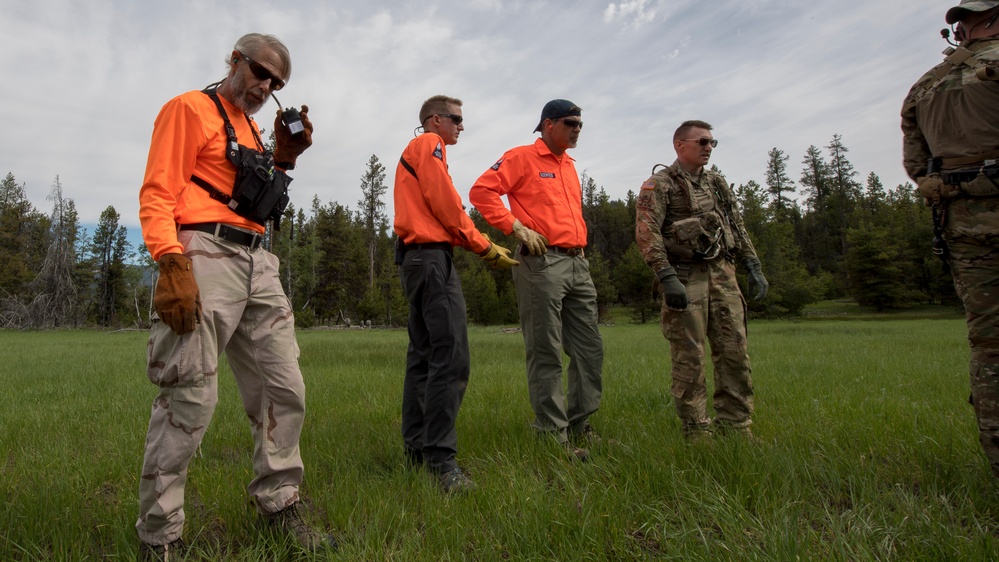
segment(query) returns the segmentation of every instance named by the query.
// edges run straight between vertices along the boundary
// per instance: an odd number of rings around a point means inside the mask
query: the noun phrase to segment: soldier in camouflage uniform
[[[934,210],[935,250],[944,259],[952,271],[957,292],[965,306],[970,350],[971,401],[979,424],[979,437],[994,474],[999,478],[999,80],[999,0],[965,0],[945,13],[946,22],[957,25],[955,34],[961,45],[945,50],[946,59],[921,77],[909,92],[902,109],[902,118],[904,165],[909,176],[917,182],[918,190]]]
[[[750,287],[756,299],[764,298],[768,288],[760,263],[736,207],[732,190],[721,173],[704,169],[717,142],[712,136],[710,125],[702,121],[686,121],[675,132],[673,141],[678,157],[673,164],[652,175],[642,186],[637,206],[636,240],[645,260],[654,270],[663,294],[661,328],[670,345],[672,360],[672,392],[685,436],[692,439],[711,435],[712,420],[707,415],[705,371],[705,338],[710,342],[715,380],[714,402],[716,427],[751,434],[749,428],[753,411],[753,391],[747,341],[745,301],[737,283],[735,261],[742,263],[749,272]]]

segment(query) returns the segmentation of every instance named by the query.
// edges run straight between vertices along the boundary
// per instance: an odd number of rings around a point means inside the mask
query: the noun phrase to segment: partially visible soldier
[[[749,435],[753,408],[753,391],[747,341],[745,301],[737,283],[735,261],[742,263],[748,271],[751,291],[757,300],[765,298],[768,288],[760,263],[735,204],[735,199],[727,181],[720,173],[705,169],[717,141],[713,138],[710,125],[702,121],[685,121],[675,132],[673,141],[678,160],[652,176],[642,185],[637,205],[636,240],[645,260],[654,269],[663,293],[661,328],[670,345],[672,361],[672,392],[685,437],[694,440],[712,436],[712,420],[707,415],[705,373],[705,338],[711,343],[715,380],[714,405],[716,412],[714,423],[720,430],[730,430]]]
[[[979,437],[994,474],[999,478],[999,80],[999,0],[965,0],[945,13],[947,24],[957,24],[955,34],[961,45],[945,50],[946,59],[921,77],[911,89],[902,108],[902,120],[904,165],[909,176],[917,182],[919,192],[933,208],[935,241],[934,249],[951,268],[957,292],[964,304],[971,352],[970,363],[971,403],[978,419]]]

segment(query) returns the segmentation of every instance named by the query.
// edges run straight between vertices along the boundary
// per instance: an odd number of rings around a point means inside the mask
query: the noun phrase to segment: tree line
[[[928,303],[958,303],[950,277],[929,249],[932,236],[930,212],[909,182],[887,190],[873,171],[861,183],[838,134],[824,150],[812,145],[805,152],[798,181],[791,178],[789,155],[775,147],[769,151],[764,186],[752,181],[732,187],[771,286],[767,299],[749,304],[751,314],[758,317],[799,316],[807,304],[821,300],[848,298],[881,311]],[[47,199],[53,206],[47,214],[36,209],[27,199],[24,188],[10,171],[0,185],[0,328],[110,327],[148,326],[157,270],[144,246],[132,248],[114,206],[105,208],[93,233],[81,227],[73,199],[66,197],[57,175]],[[267,242],[281,261],[281,279],[301,328],[319,325],[405,325],[408,311],[394,260],[395,237],[386,208],[386,168],[372,154],[360,179],[361,196],[354,209],[335,201],[324,203],[315,195],[308,209],[289,205],[277,230],[268,229]],[[599,309],[604,317],[614,307],[628,307],[637,323],[658,319],[658,305],[652,294],[654,277],[634,243],[636,193],[628,191],[625,200],[612,200],[593,177],[582,176],[583,206],[589,233],[586,255],[599,296]],[[515,294],[510,273],[490,271],[473,253],[457,250],[454,259],[463,284],[470,321],[481,324],[505,324],[518,322]],[[494,230],[474,209],[469,212],[476,225],[500,244],[515,249],[517,240]]]

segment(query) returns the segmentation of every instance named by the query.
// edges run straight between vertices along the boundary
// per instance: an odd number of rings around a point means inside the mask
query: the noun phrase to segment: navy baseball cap
[[[574,116],[581,116],[581,108],[576,105],[571,101],[563,99],[554,99],[545,104],[542,112],[540,121],[534,131],[537,132],[541,130],[543,123],[546,119],[550,119],[555,120],[563,117]]]

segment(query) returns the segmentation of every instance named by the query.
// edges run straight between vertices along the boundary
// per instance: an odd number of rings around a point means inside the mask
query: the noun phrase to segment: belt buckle
[[[262,240],[262,236],[258,233],[254,232],[251,239],[249,246],[250,250],[254,250],[258,248]]]

